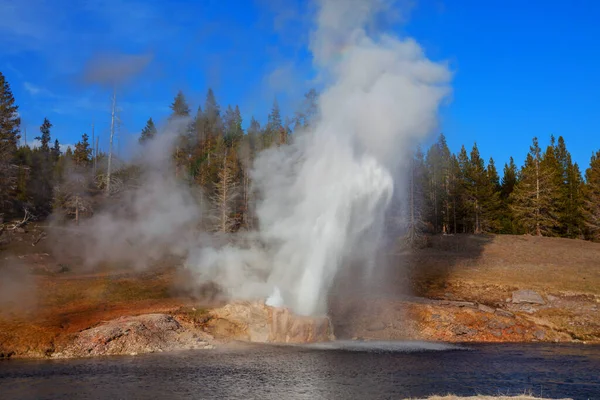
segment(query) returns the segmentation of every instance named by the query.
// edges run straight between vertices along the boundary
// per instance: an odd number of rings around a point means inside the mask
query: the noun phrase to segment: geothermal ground
[[[559,341],[600,342],[600,244],[574,240],[520,236],[486,236],[464,235],[431,237],[424,248],[413,251],[391,251],[386,266],[375,270],[367,286],[353,275],[339,276],[332,291],[330,311],[331,319],[297,317],[286,310],[267,307],[260,302],[225,304],[213,296],[211,290],[191,293],[183,284],[185,276],[176,260],[165,260],[142,272],[133,271],[124,266],[106,265],[92,271],[83,269],[79,257],[52,253],[52,240],[42,240],[33,245],[44,228],[30,225],[0,250],[0,357],[76,357],[112,354],[127,354],[184,349],[208,349],[237,341],[289,343],[324,341],[335,337],[342,339],[380,340],[408,339],[459,342],[504,342]]]

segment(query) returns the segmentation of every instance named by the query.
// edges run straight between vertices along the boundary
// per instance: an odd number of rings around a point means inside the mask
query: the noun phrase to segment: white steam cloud
[[[262,246],[212,248],[199,248],[190,253],[186,266],[197,273],[198,280],[214,280],[233,298],[269,297],[268,303],[285,306],[302,315],[316,315],[326,313],[327,292],[340,269],[354,259],[367,260],[373,257],[382,233],[385,212],[395,190],[402,190],[395,178],[414,141],[432,132],[437,124],[438,107],[449,91],[450,74],[446,66],[428,60],[417,43],[410,39],[403,40],[387,34],[369,34],[366,28],[388,2],[372,0],[321,0],[311,43],[315,66],[330,83],[319,98],[319,117],[310,129],[295,136],[292,144],[262,152],[253,165],[252,177],[261,198],[256,208],[261,228],[250,236]]]

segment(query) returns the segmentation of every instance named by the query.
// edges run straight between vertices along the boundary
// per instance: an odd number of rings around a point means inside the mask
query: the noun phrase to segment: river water
[[[549,398],[600,399],[600,346],[528,344],[447,345],[412,342],[336,342],[331,344],[295,347],[290,346],[246,345],[223,349],[75,360],[11,360],[0,362],[0,399],[155,399],[398,399],[448,393],[463,395],[514,395],[526,392]]]

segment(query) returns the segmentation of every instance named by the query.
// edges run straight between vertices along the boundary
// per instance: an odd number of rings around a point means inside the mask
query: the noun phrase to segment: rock
[[[495,310],[495,314],[499,316],[508,317],[514,317],[514,314],[509,311],[501,309],[500,310],[499,308]]]
[[[270,343],[310,343],[334,340],[333,327],[328,317],[307,317],[296,315],[286,308],[266,306],[263,302],[237,302],[211,311],[212,319],[209,323],[208,328],[217,335],[222,335],[240,340],[246,340],[251,342]]]
[[[463,325],[458,325],[453,327],[451,331],[456,335],[459,336],[472,336],[476,334],[477,334],[477,330],[468,327]]]
[[[496,337],[500,338],[502,336],[502,332],[494,330],[490,331],[491,334]]]
[[[164,314],[148,314],[139,316],[123,317],[106,322],[96,327],[79,332],[71,342],[51,356],[60,358],[69,357],[87,357],[107,355],[126,354],[133,355],[156,352],[178,350],[184,350],[198,348],[197,344],[199,340],[204,348],[208,345],[209,335],[204,334],[204,340],[194,339],[191,332],[182,326],[174,317]],[[197,332],[197,335],[202,335],[202,332]]]
[[[519,307],[520,312],[521,311],[529,314],[533,314],[538,311],[537,308],[536,308],[531,305],[527,304],[524,304]]]
[[[477,306],[479,310],[488,313],[494,313],[494,308],[487,306],[483,304],[478,304],[478,306]]]
[[[512,293],[512,302],[516,304],[537,304],[544,305],[545,303],[541,295],[534,291],[526,289],[527,290],[517,290]]]
[[[559,298],[555,296],[551,295],[547,295],[546,297],[549,303],[550,302],[554,302],[558,300],[559,300]]]
[[[510,321],[506,323],[502,321],[497,320],[493,320],[488,322],[488,327],[493,329],[497,329],[501,330],[506,329],[513,326],[515,322],[511,321]]]
[[[441,315],[439,314],[432,314],[431,317],[432,319],[439,320],[441,317]]]
[[[545,332],[543,330],[539,329],[540,330],[536,330],[533,334],[535,338],[539,340],[543,340],[545,337]]]

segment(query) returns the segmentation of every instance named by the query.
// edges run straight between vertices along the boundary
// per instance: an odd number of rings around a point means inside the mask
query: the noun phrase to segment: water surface
[[[76,360],[50,360],[36,361],[12,360],[0,362],[0,399],[132,399],[136,398],[197,399],[393,399],[452,393],[462,395],[489,394],[521,394],[526,391],[549,398],[600,399],[600,346],[531,344],[473,345],[456,346],[436,343],[402,342],[338,342],[308,346],[281,346],[251,345],[237,348]]]

